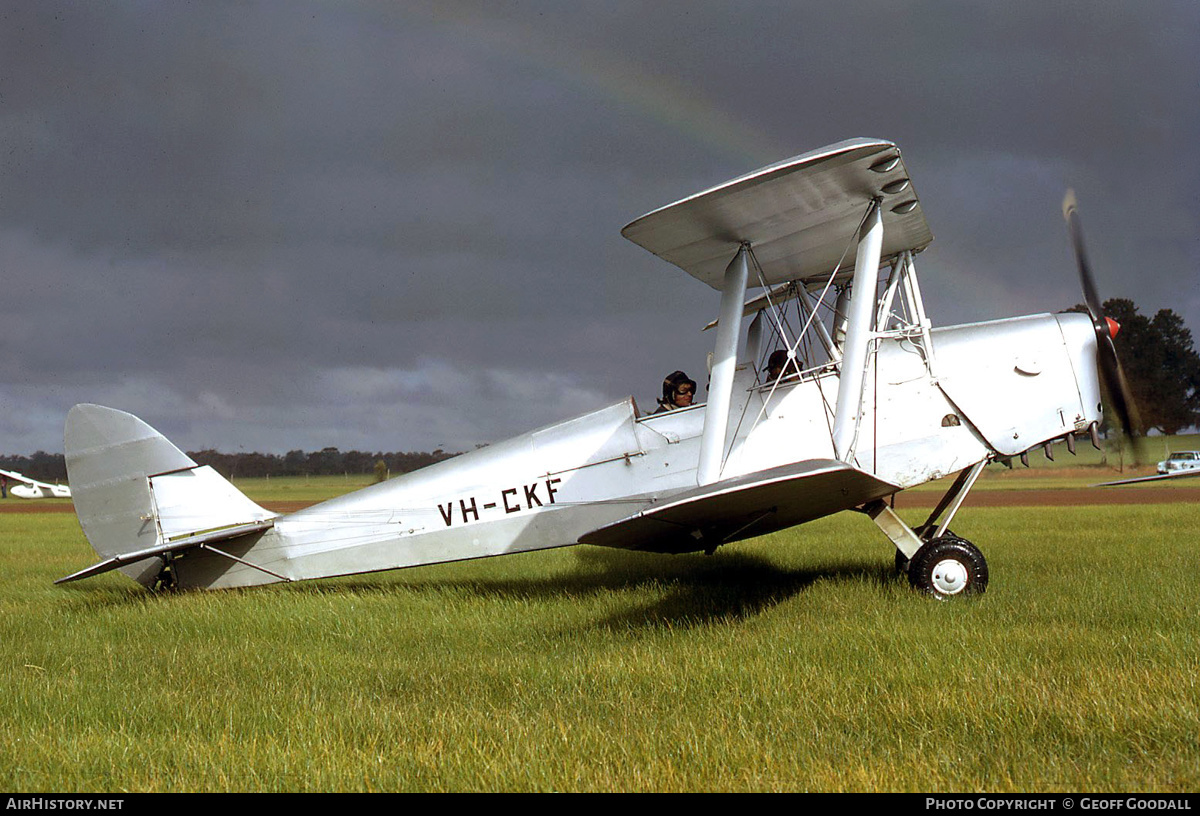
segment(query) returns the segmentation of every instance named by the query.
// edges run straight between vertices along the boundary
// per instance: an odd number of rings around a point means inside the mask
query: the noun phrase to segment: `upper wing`
[[[852,139],[771,165],[639,217],[622,229],[622,235],[719,290],[725,269],[743,242],[751,244],[767,285],[798,279],[817,280],[839,267],[839,278],[851,276],[856,256],[851,245],[871,200],[881,198],[885,234],[881,259],[885,263],[906,250],[920,251],[933,240],[897,147],[891,141]]]
[[[583,535],[578,543],[659,552],[684,552],[713,549],[721,544],[775,531],[870,502],[899,491],[898,487],[841,462],[819,458],[727,480],[695,489],[674,497],[661,506],[653,507]]]

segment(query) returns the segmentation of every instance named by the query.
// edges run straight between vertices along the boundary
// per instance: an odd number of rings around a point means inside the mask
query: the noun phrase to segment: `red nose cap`
[[[1111,318],[1107,317],[1105,318],[1108,328],[1110,338],[1115,339],[1120,329],[1119,323]]]

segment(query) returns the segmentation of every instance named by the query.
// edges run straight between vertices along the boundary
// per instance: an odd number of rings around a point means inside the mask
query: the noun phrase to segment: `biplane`
[[[948,529],[985,465],[1064,440],[1095,436],[1102,414],[1101,373],[1117,384],[1110,326],[1101,314],[1043,314],[935,329],[925,313],[915,262],[933,239],[898,146],[885,140],[852,139],[773,164],[643,215],[622,229],[625,237],[720,293],[706,398],[689,407],[646,415],[631,398],[292,513],[276,514],[250,500],[210,467],[199,465],[138,417],[85,403],[70,410],[65,427],[66,460],[78,518],[101,562],[59,580],[66,583],[116,569],[147,587],[228,588],[340,576],[582,544],[663,553],[703,552],[844,511],[859,511],[878,525],[913,587],[940,597],[983,592],[989,580],[986,559],[976,546]],[[926,521],[911,527],[893,508],[897,492],[957,473]],[[768,378],[761,360],[782,349],[792,365]],[[1078,238],[1073,205],[1066,216]],[[1080,274],[1087,275],[1079,242]]]
[[[11,487],[7,487],[7,491],[17,498],[28,499],[55,498],[71,498],[70,486],[64,485],[47,483],[32,479],[16,472],[0,469],[0,479],[11,480],[17,483]]]

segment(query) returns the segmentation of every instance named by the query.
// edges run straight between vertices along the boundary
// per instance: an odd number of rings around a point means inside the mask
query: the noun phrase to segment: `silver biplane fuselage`
[[[653,212],[627,226],[623,234],[722,292],[706,404],[641,416],[632,398],[285,516],[255,505],[209,468],[198,465],[135,416],[93,405],[76,406],[67,420],[67,462],[81,524],[103,561],[63,581],[118,568],[147,586],[234,587],[367,572],[580,544],[669,552],[704,551],[848,509],[864,509],[893,543],[905,564],[940,538],[984,464],[1092,431],[1101,418],[1094,327],[1085,314],[1045,314],[933,330],[925,316],[913,259],[932,239],[896,146],[886,141],[850,140],[761,170]],[[914,530],[896,515],[886,500],[899,491],[957,472],[961,474],[926,524]],[[798,365],[782,378],[765,382],[758,363],[773,344],[789,349]],[[972,581],[968,563],[940,584],[942,594],[954,594]],[[796,305],[804,329],[789,332],[777,312],[786,303]],[[842,293],[832,316],[819,317],[825,295]],[[759,297],[746,302],[749,287],[762,287]]]

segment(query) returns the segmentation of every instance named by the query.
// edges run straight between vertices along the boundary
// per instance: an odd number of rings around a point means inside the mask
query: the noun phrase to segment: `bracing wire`
[[[851,247],[856,243],[856,239],[871,212],[874,205],[873,200],[867,207],[837,263],[825,283],[817,302],[822,303],[840,270]],[[806,336],[817,313],[817,308],[812,308],[794,344],[789,344],[789,359],[795,359],[795,354],[801,339]],[[766,408],[783,378],[782,374],[771,383],[771,388],[762,405],[752,427],[756,427],[763,418]],[[760,270],[760,281],[762,280]],[[757,259],[755,263],[757,268]],[[770,300],[768,295],[768,304]]]

